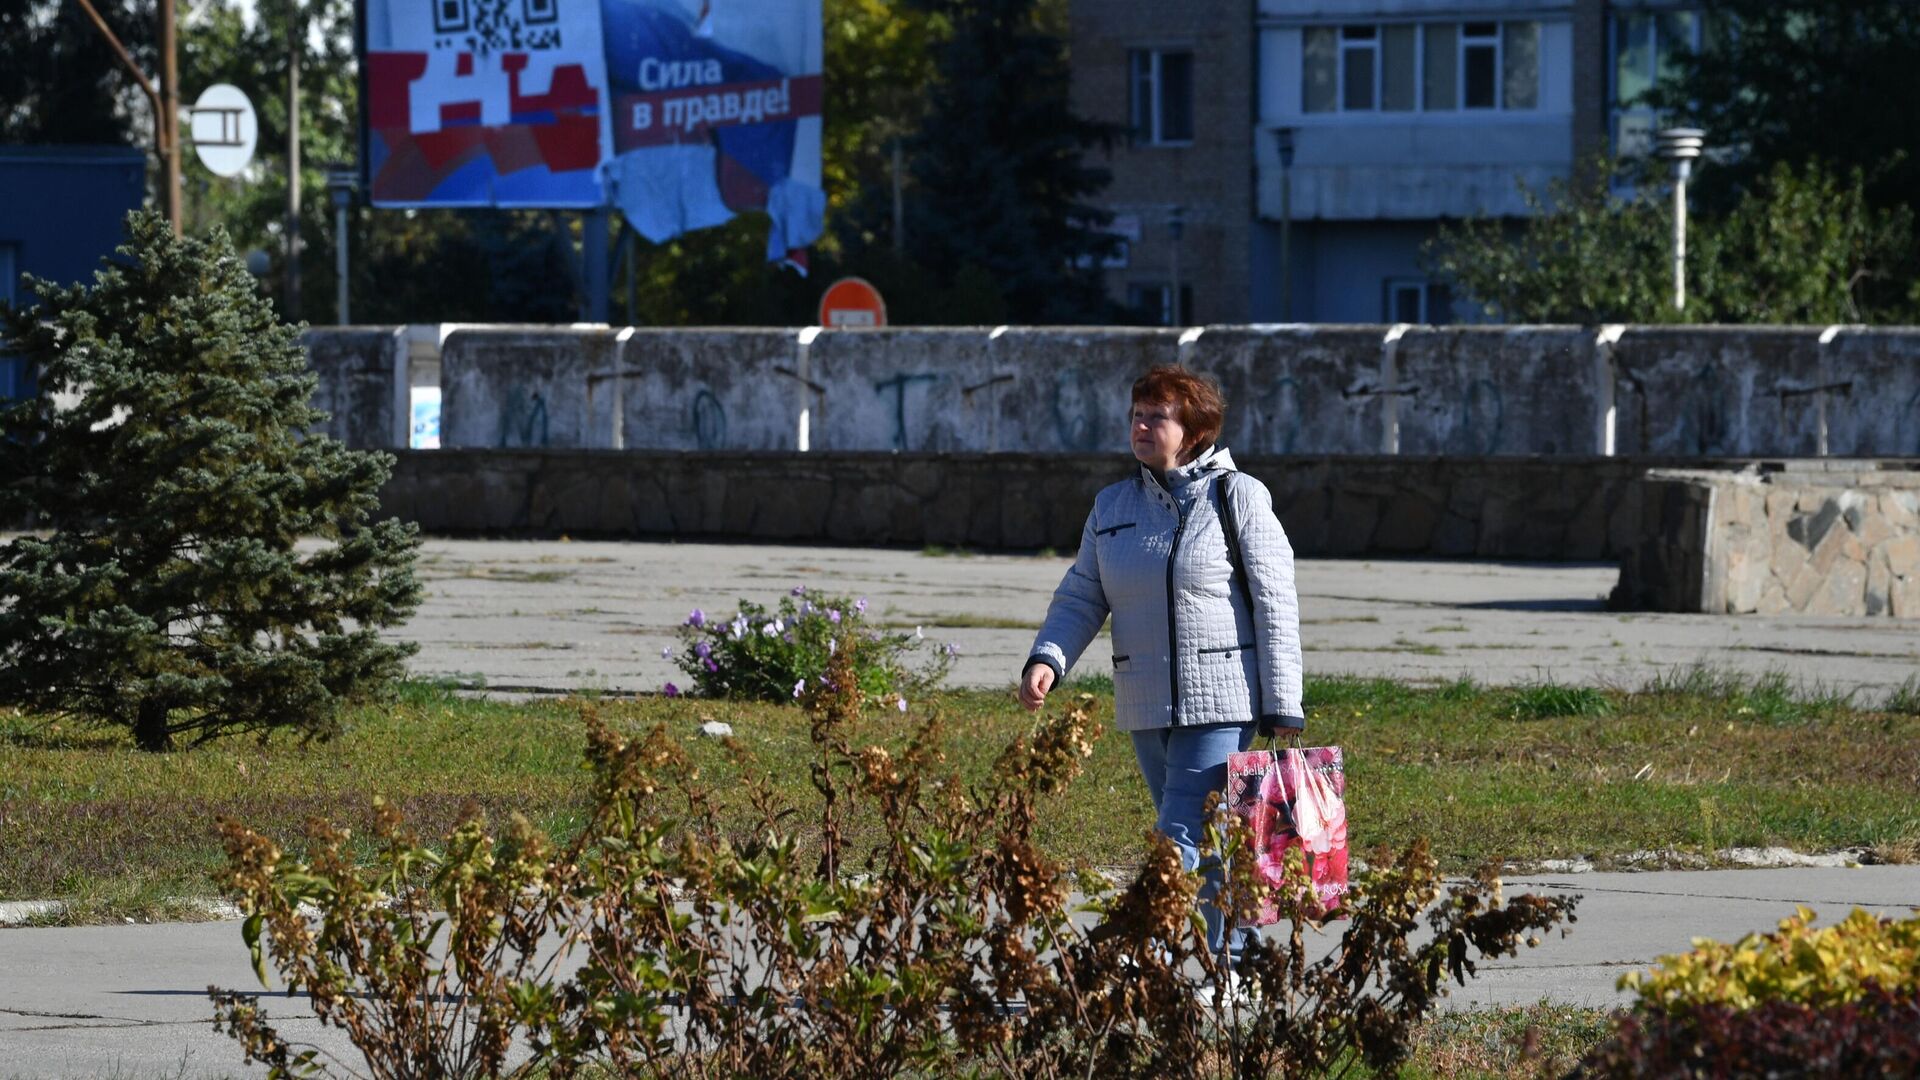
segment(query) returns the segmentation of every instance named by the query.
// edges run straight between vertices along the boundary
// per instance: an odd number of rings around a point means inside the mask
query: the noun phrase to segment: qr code
[[[563,45],[558,16],[559,0],[432,0],[437,48],[461,47],[483,57],[497,51],[525,51],[558,49]]]

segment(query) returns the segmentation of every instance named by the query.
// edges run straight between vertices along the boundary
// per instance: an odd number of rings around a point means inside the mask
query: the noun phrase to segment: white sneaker
[[[1228,969],[1224,974],[1224,983],[1215,979],[1209,979],[1196,986],[1196,1000],[1203,1009],[1220,1011],[1224,1013],[1244,1013],[1256,1007],[1260,998],[1258,985]]]

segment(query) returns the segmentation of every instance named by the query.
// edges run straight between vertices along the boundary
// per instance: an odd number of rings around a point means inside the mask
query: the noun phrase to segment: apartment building
[[[1104,269],[1110,292],[1157,322],[1449,322],[1475,316],[1421,269],[1420,250],[1444,221],[1478,215],[1515,218],[1527,212],[1519,190],[1570,176],[1579,161],[1611,145],[1626,153],[1646,150],[1655,119],[1632,103],[1681,49],[1699,46],[1702,30],[1696,15],[1682,4],[1548,0],[1072,0],[1073,102],[1083,114],[1126,125],[1131,137],[1107,156],[1115,179],[1103,198],[1126,245]]]

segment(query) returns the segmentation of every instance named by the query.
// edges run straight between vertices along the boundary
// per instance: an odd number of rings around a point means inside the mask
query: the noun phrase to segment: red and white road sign
[[[820,325],[829,328],[853,328],[882,327],[887,325],[885,304],[878,291],[870,283],[859,277],[845,277],[833,283],[822,296],[819,313]]]

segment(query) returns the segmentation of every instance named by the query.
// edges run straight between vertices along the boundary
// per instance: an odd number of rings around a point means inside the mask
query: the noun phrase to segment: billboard
[[[638,232],[655,242],[725,222],[738,212],[763,209],[771,218],[770,259],[809,245],[821,232],[820,136],[822,44],[820,0],[365,0],[365,159],[372,202],[387,207],[618,208]]]

